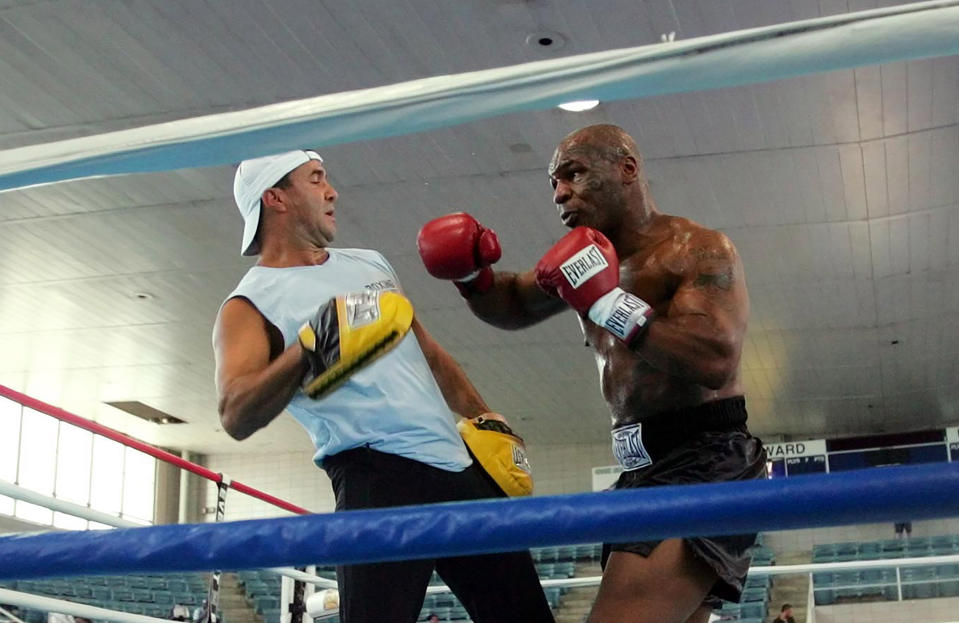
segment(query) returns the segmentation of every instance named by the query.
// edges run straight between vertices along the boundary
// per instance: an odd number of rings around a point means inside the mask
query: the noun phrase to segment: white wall
[[[877,602],[858,604],[847,604],[816,607],[816,623],[942,623],[959,621],[959,598],[940,598],[938,599],[922,599],[897,602]]]
[[[536,495],[553,495],[592,491],[592,467],[615,465],[610,442],[601,444],[579,445],[575,444],[532,447],[528,448],[528,455],[533,471]]]
[[[215,454],[206,456],[206,466],[233,479],[314,512],[329,512],[335,507],[330,482],[324,471],[316,467],[312,461],[312,452],[296,452],[259,454]],[[232,490],[227,493],[226,520],[290,516],[288,512],[244,494]],[[210,510],[216,507],[216,484],[207,482],[203,505],[207,510],[204,521],[214,521]]]

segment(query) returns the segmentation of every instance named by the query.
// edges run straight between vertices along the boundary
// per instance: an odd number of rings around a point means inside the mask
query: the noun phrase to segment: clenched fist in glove
[[[617,255],[611,242],[599,231],[583,226],[575,228],[557,242],[540,260],[535,271],[537,284],[546,292],[560,297],[581,314],[628,344],[637,337],[653,315],[651,307],[644,300],[619,288],[619,267]]]
[[[454,213],[434,219],[423,226],[417,237],[417,246],[427,271],[436,278],[452,280],[463,296],[468,298],[472,293],[483,293],[493,285],[493,272],[490,266],[501,258],[501,249],[495,232],[482,226],[476,219],[465,213]]]

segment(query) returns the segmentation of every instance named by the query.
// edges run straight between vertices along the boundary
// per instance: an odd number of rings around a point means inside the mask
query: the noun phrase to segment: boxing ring
[[[335,587],[335,582],[291,568],[486,553],[544,546],[766,531],[896,521],[903,516],[928,519],[959,516],[959,464],[942,464],[876,469],[789,479],[693,485],[510,499],[500,499],[311,515],[301,508],[70,413],[1,386],[0,394],[31,408],[134,447],[217,483],[221,492],[228,486],[271,502],[297,516],[216,523],[131,527],[131,522],[76,505],[6,486],[3,493],[118,527],[114,530],[10,535],[0,537],[0,581],[90,575],[258,569],[267,568],[280,575],[324,588]],[[0,588],[0,602],[123,623],[153,623],[164,620]],[[887,567],[904,567],[959,563],[959,555],[750,568],[750,576],[768,576]],[[543,580],[544,588],[598,585],[598,576]],[[428,593],[449,591],[445,586],[430,586]],[[782,505],[784,499],[804,501],[797,505]]]
[[[221,485],[262,499],[297,515],[282,518],[136,528],[113,517],[114,530],[0,536],[0,580],[105,574],[270,569],[322,587],[333,583],[289,568],[487,553],[536,547],[742,533],[959,516],[959,463],[896,467],[787,479],[490,500],[317,515],[165,452],[8,389],[0,394],[166,461]],[[660,44],[591,54],[299,100],[254,109],[21,148],[0,152],[0,191],[81,178],[218,165],[306,145],[314,147],[428,130],[506,113],[547,108],[576,97],[613,100],[741,85],[864,65],[959,54],[959,0],[938,0]],[[0,589],[0,603],[23,604],[125,623],[154,623],[160,619],[121,613]],[[770,575],[870,567],[870,562],[754,568],[749,573]],[[51,498],[33,497],[30,501],[106,523],[111,518]],[[959,562],[959,556],[895,560],[898,566]],[[596,583],[598,577],[543,581],[546,587]],[[30,493],[5,486],[0,492],[15,497]],[[800,500],[802,504],[782,505],[781,500]]]

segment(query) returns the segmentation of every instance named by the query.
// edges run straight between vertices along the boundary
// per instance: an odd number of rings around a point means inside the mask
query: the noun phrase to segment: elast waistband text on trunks
[[[718,432],[744,429],[747,416],[744,396],[738,396],[709,402],[699,405],[660,413],[643,422],[617,427],[611,431],[613,452],[620,465],[627,471],[644,468],[652,464],[654,459],[662,456],[692,437],[704,432]]]

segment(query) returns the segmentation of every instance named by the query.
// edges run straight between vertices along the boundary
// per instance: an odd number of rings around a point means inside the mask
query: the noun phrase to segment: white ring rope
[[[90,520],[120,528],[133,527],[143,527],[142,525],[83,506],[41,494],[5,481],[0,480],[0,494],[77,517]],[[337,589],[337,581],[312,575],[293,568],[272,568],[267,570],[286,577],[326,588]],[[107,620],[119,621],[123,623],[136,623],[136,621],[119,618]],[[61,608],[59,611],[80,616],[88,616],[81,613],[70,612]],[[25,623],[1,609],[2,612],[9,615],[19,623]],[[152,620],[159,620],[141,615],[130,615]],[[26,593],[16,593],[26,597],[32,596]],[[41,597],[53,601],[49,603],[60,601],[51,598]],[[74,602],[63,601],[62,604],[74,604]],[[100,615],[96,618],[106,618]],[[27,603],[28,607],[34,607]],[[124,615],[129,613],[120,613]]]
[[[285,577],[326,588],[337,588],[337,582],[334,580],[314,575],[293,568],[280,567],[276,568],[269,568],[268,570]]]
[[[58,612],[87,618],[93,620],[105,620],[120,623],[170,623],[168,619],[162,619],[148,616],[116,611],[74,602],[36,595],[0,588],[0,603],[9,604],[50,612]]]
[[[137,523],[84,506],[35,492],[0,479],[0,493],[19,500],[77,517],[120,528],[127,528],[144,527],[143,523]]]
[[[749,575],[759,577],[856,570],[863,569],[925,566],[959,563],[959,555],[934,556],[857,561],[753,567],[749,569]],[[49,611],[53,611],[96,619],[115,621],[119,623],[154,623],[165,620],[147,616],[114,611],[63,600],[0,589],[0,602]],[[543,587],[569,587],[599,585],[602,576],[585,576],[583,577],[548,579],[540,581]],[[330,588],[337,588],[334,581],[307,574],[294,569],[276,568],[270,570],[297,580]],[[427,594],[447,593],[451,590],[445,585],[432,585],[427,588]]]
[[[98,135],[0,151],[0,190],[88,177],[229,164],[243,159],[296,148],[317,147],[424,131],[514,112],[549,108],[569,99],[597,99],[609,101],[743,85],[859,66],[959,54],[959,2],[953,0],[931,1],[857,12],[652,45],[586,54],[499,68],[431,78],[280,103],[248,110],[205,116]]]
[[[862,569],[928,566],[942,564],[959,563],[959,555],[953,555],[854,561],[765,566],[759,567],[749,567],[748,576],[762,577],[855,570]],[[581,577],[548,579],[540,581],[543,587],[568,587],[598,585],[602,576],[583,576]],[[445,585],[432,585],[427,589],[427,593],[445,593],[451,590]]]
[[[814,563],[790,565],[780,565],[750,568],[749,575],[770,576],[805,573],[809,573],[843,571],[861,569],[922,566],[955,563],[959,563],[959,554],[905,558],[894,558],[824,563]]]

